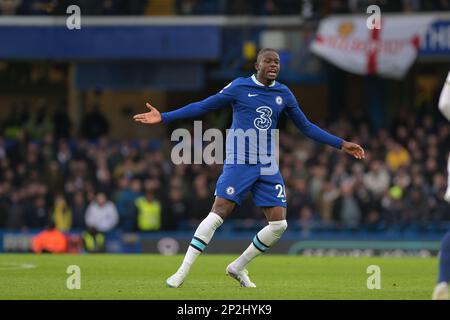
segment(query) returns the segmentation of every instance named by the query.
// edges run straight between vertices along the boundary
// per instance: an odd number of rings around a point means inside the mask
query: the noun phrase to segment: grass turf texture
[[[43,255],[21,254],[0,254],[0,299],[181,299],[185,300],[198,299],[230,299],[234,300],[249,299],[276,299],[291,300],[314,299],[430,299],[437,273],[437,258],[394,258],[312,257],[266,255],[258,258],[249,265],[250,278],[256,283],[257,288],[241,288],[236,281],[225,275],[225,268],[236,256],[205,254],[198,259],[182,287],[175,289],[166,287],[165,281],[178,267],[184,256],[136,255]],[[78,265],[81,270],[81,290],[67,290],[66,283],[69,276],[66,272],[68,265]],[[381,269],[381,290],[368,290],[366,284],[369,275],[365,272],[369,265],[378,265]]]

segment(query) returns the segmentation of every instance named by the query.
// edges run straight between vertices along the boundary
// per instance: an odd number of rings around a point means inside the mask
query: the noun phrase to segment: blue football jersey
[[[283,112],[289,116],[300,131],[307,136],[319,142],[331,145],[336,148],[340,148],[343,140],[319,128],[308,120],[300,108],[295,97],[287,86],[275,81],[268,87],[257,80],[255,74],[250,77],[236,79],[226,86],[218,93],[198,102],[193,103],[174,111],[162,113],[162,122],[166,123],[181,119],[198,117],[210,111],[228,107],[233,108],[233,120],[227,136],[226,147],[226,163],[256,163],[268,163],[261,161],[262,157],[274,157],[274,144],[276,137],[278,121]]]

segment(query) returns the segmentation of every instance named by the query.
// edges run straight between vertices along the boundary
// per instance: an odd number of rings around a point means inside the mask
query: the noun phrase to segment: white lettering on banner
[[[443,50],[450,50],[450,25],[446,25],[448,26],[440,26],[436,28],[430,28],[428,34],[428,39],[427,48],[425,49],[432,50],[438,50],[436,51]]]

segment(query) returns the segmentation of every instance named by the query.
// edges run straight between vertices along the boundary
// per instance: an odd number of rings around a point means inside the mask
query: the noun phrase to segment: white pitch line
[[[17,263],[11,262],[1,263],[0,261],[0,270],[12,270],[29,269],[36,268],[37,266],[33,264],[25,263]]]

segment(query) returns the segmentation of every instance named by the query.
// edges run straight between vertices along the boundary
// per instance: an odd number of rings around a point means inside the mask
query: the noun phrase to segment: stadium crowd
[[[72,138],[68,130],[70,122],[63,112],[52,115],[44,109],[30,116],[15,106],[10,116],[1,123],[0,154],[0,229],[23,230],[44,228],[51,219],[59,230],[80,230],[90,226],[102,232],[113,230],[180,230],[194,228],[209,211],[213,202],[215,183],[221,172],[221,165],[174,165],[170,158],[170,142],[145,139],[136,141],[123,140],[115,141],[108,138],[109,123],[96,108],[82,119],[83,136]],[[366,160],[358,161],[328,146],[319,145],[304,137],[287,122],[285,130],[280,131],[280,166],[285,182],[288,201],[288,220],[292,229],[311,230],[321,228],[377,231],[394,230],[429,230],[450,221],[450,207],[443,199],[446,186],[446,150],[450,150],[450,125],[437,114],[426,113],[416,117],[404,109],[391,123],[389,127],[373,133],[365,117],[349,117],[336,120],[330,125],[318,124],[333,133],[361,144],[366,150]],[[250,196],[231,216],[232,228],[257,228],[265,222],[262,212],[253,205]]]
[[[306,18],[320,18],[332,13],[365,13],[368,6],[374,4],[379,6],[383,12],[405,12],[450,10],[450,0],[444,0],[316,0],[249,0],[245,1],[237,0],[104,0],[100,1],[82,0],[0,0],[0,12],[5,15],[66,15],[67,7],[74,4],[78,5],[82,10],[82,14],[91,15],[241,15],[245,14],[256,15],[291,15],[300,14]]]

